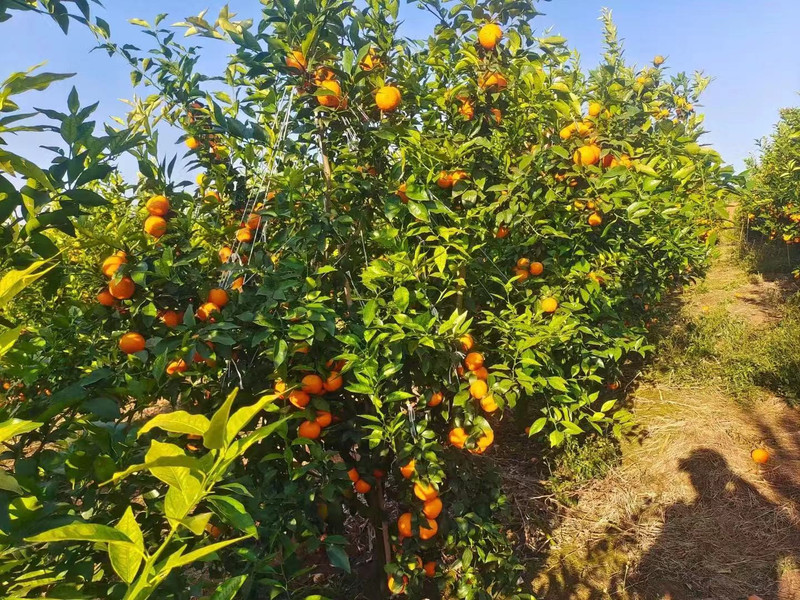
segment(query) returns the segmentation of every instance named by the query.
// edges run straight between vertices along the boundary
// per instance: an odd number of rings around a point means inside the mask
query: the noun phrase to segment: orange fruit
[[[665,63],[665,59],[662,55],[657,55],[654,59],[653,62],[656,67],[660,66]]]
[[[147,202],[145,207],[150,215],[159,216],[163,217],[169,212],[170,208],[169,200],[164,195],[157,195],[150,198]]]
[[[415,466],[416,464],[414,459],[412,459],[407,463],[399,468],[402,475],[405,479],[410,479],[414,475],[415,471]]]
[[[544,265],[540,262],[536,261],[531,263],[529,270],[530,274],[534,276],[538,276],[542,274],[544,270]]]
[[[516,280],[520,283],[526,281],[529,277],[529,270],[516,267],[512,270],[513,276],[519,278]]]
[[[181,373],[185,372],[188,368],[187,363],[182,359],[172,360],[167,366],[166,369],[166,373],[171,376],[177,373]]]
[[[469,175],[465,171],[461,170],[455,170],[451,176],[454,184],[458,183],[459,181],[468,179]]]
[[[202,144],[196,137],[190,135],[185,141],[186,146],[191,150],[196,150],[200,148]]]
[[[489,394],[484,397],[480,400],[480,405],[482,409],[486,412],[491,414],[498,410],[499,407],[494,398],[493,395]]]
[[[276,394],[279,398],[284,399],[285,397],[285,392],[288,386],[285,382],[279,379],[275,383],[274,390]]]
[[[428,402],[428,406],[435,407],[441,404],[443,400],[443,396],[442,392],[438,391],[432,394]]]
[[[770,454],[766,449],[760,448],[756,448],[751,452],[751,457],[754,462],[758,464],[764,464],[768,462],[770,458]]]
[[[298,408],[302,409],[308,404],[310,400],[310,396],[304,391],[295,389],[290,392],[289,396],[289,400],[291,404]]]
[[[596,227],[602,224],[603,220],[601,215],[596,212],[590,215],[587,220],[588,224],[592,227]]]
[[[593,145],[583,146],[574,151],[573,162],[577,165],[589,166],[599,163],[601,151],[599,146]]]
[[[398,583],[393,576],[388,576],[387,582],[388,588],[391,594],[395,595],[404,594],[408,581],[408,577],[404,575],[402,578],[402,583]]]
[[[494,440],[494,433],[492,429],[488,429],[484,431],[482,436],[476,441],[477,447],[471,451],[476,454],[482,454],[490,447]]]
[[[218,308],[222,308],[229,302],[229,298],[228,294],[225,290],[217,288],[209,290],[208,298],[208,302],[215,304]]]
[[[99,303],[104,306],[110,307],[115,304],[115,299],[107,289],[105,289],[98,293],[96,298]]]
[[[615,157],[611,154],[606,154],[602,159],[602,166],[605,168],[610,168],[616,166],[618,163]]]
[[[400,90],[394,86],[383,86],[377,91],[375,99],[376,104],[379,109],[384,112],[392,112],[398,108],[402,101],[402,96]]]
[[[507,87],[507,80],[504,75],[498,72],[492,72],[479,76],[478,83],[479,87],[485,90],[492,90],[501,91]]]
[[[167,229],[167,222],[163,217],[150,215],[144,222],[144,231],[153,237],[158,238],[164,235]]]
[[[589,104],[588,113],[590,117],[595,117],[599,116],[602,111],[602,107],[598,102],[593,102]]]
[[[495,123],[499,125],[502,121],[502,112],[500,109],[496,108],[491,108],[490,111],[494,119]]]
[[[525,269],[527,270],[530,266],[531,262],[528,258],[519,258],[516,264],[517,268],[521,269]]]
[[[435,519],[441,514],[443,507],[442,502],[440,498],[436,497],[431,499],[424,502],[423,509],[423,513],[427,518],[431,519]]]
[[[342,387],[343,383],[343,379],[340,373],[336,371],[332,371],[323,383],[323,387],[325,391],[330,392],[337,391]]]
[[[218,191],[212,191],[207,192],[203,199],[205,203],[209,203],[213,201],[222,202],[222,198]]]
[[[381,65],[381,61],[374,48],[370,48],[368,52],[359,63],[360,68],[365,71],[370,71],[375,68]]]
[[[412,533],[412,516],[410,512],[408,512],[400,515],[397,522],[398,528],[399,533],[401,537],[411,537]]]
[[[359,473],[357,469],[355,467],[350,469],[349,469],[347,473],[350,480],[355,483],[357,481],[361,478]]]
[[[246,227],[252,230],[258,229],[261,223],[261,216],[256,213],[251,213],[246,223]]]
[[[171,310],[167,310],[161,314],[161,319],[164,324],[169,328],[173,328],[180,324],[182,319],[180,315],[175,311]]]
[[[460,337],[459,340],[460,345],[463,351],[466,352],[470,351],[474,346],[475,344],[473,336],[468,333]]]
[[[300,437],[307,438],[313,440],[318,439],[321,433],[321,428],[319,424],[313,421],[304,421],[298,428],[298,436]]]
[[[127,263],[127,258],[125,253],[120,251],[106,258],[103,262],[101,268],[102,273],[108,278],[112,278],[121,265]]]
[[[489,372],[485,367],[481,367],[471,372],[477,379],[485,381],[488,379]]]
[[[301,389],[308,394],[314,395],[318,395],[322,393],[324,388],[324,384],[322,378],[318,375],[314,374],[310,374],[303,377],[301,381]]]
[[[470,385],[469,390],[472,397],[479,400],[483,399],[488,393],[488,387],[486,382],[480,379],[477,379]]]
[[[471,120],[474,116],[475,110],[474,105],[471,101],[467,100],[462,105],[459,109],[459,113],[463,116],[468,120]]]
[[[326,428],[331,424],[332,420],[332,416],[330,412],[326,411],[318,410],[316,414],[315,422],[322,428]]]
[[[113,281],[109,282],[108,290],[113,297],[119,300],[131,298],[134,293],[135,287],[133,280],[128,277],[122,277],[118,282]]]
[[[499,226],[496,233],[496,238],[500,239],[504,239],[508,236],[510,231],[508,227],[504,226]]]
[[[463,448],[468,438],[468,435],[464,429],[459,427],[453,429],[449,432],[448,439],[450,443],[454,446],[458,448]]]
[[[427,577],[434,577],[436,570],[436,561],[429,561],[424,564],[423,569]]]
[[[484,358],[482,354],[477,352],[471,352],[466,356],[464,361],[465,365],[470,371],[474,371],[483,366],[484,362]]]
[[[119,341],[119,347],[121,351],[127,354],[131,354],[145,350],[145,339],[141,334],[134,332],[128,332],[121,337]]]
[[[543,300],[541,305],[542,309],[545,313],[552,313],[556,311],[558,307],[558,303],[556,299],[551,297],[548,297]]]
[[[484,49],[491,50],[495,48],[498,42],[502,39],[503,33],[501,28],[497,24],[491,23],[481,27],[478,34],[478,40],[480,44]]]
[[[317,98],[319,104],[326,107],[333,108],[338,108],[341,103],[341,88],[337,81],[330,79],[319,82],[319,87],[332,92],[332,94],[324,95],[318,95]]]
[[[244,277],[240,276],[233,281],[231,285],[231,289],[236,291],[241,290],[244,284]]]
[[[441,171],[438,178],[437,183],[438,186],[443,189],[448,189],[452,188],[454,183],[452,175],[445,171]]]
[[[559,135],[561,139],[565,141],[571,138],[576,131],[577,127],[575,123],[571,123],[560,130]]]
[[[302,51],[298,49],[291,52],[291,54],[287,55],[285,59],[285,63],[287,67],[296,71],[301,72],[305,71],[307,64],[307,60],[305,56]]]
[[[315,70],[314,81],[317,86],[321,85],[323,81],[329,81],[334,80],[336,76],[333,70],[326,66],[320,66]]]
[[[196,317],[201,321],[206,321],[210,319],[213,313],[219,313],[219,307],[215,304],[211,302],[207,302],[200,306],[196,312]]]
[[[409,202],[409,198],[407,195],[407,183],[402,183],[398,188],[396,192],[397,195],[404,204]]]
[[[250,243],[253,239],[253,234],[252,230],[246,227],[244,227],[239,229],[236,233],[236,238],[239,242],[244,243]]]
[[[420,539],[424,540],[428,540],[432,538],[437,534],[438,530],[438,524],[435,520],[431,519],[427,519],[427,527],[425,527],[420,523],[419,534]]]
[[[360,479],[354,483],[354,487],[357,492],[363,494],[367,493],[371,490],[371,486],[366,480]]]
[[[432,484],[419,481],[414,484],[414,493],[416,497],[423,501],[431,500],[438,497],[438,492]]]

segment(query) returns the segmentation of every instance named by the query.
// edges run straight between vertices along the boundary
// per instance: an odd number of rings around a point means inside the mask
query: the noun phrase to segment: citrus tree
[[[213,23],[202,14],[177,25],[189,34],[224,40],[234,48],[227,69],[216,78],[196,71],[198,48],[177,43],[175,29],[136,19],[155,43],[146,53],[105,40],[105,49],[124,58],[151,95],[135,101],[125,127],[141,176],[129,185],[109,170],[88,187],[105,201],[77,219],[75,241],[52,233],[66,255],[54,299],[46,304],[15,304],[11,313],[31,330],[10,353],[1,373],[11,388],[3,415],[42,425],[12,437],[6,457],[16,485],[3,496],[9,517],[0,528],[9,566],[0,576],[13,593],[81,594],[85,597],[231,597],[339,595],[327,568],[356,573],[377,593],[468,598],[524,597],[512,538],[503,523],[506,502],[489,457],[496,442],[523,429],[542,449],[591,432],[620,434],[630,425],[631,415],[618,405],[620,367],[634,354],[645,354],[652,311],[665,294],[702,272],[731,175],[717,154],[699,145],[703,120],[693,109],[707,80],[666,74],[661,56],[642,71],[626,66],[610,15],[605,15],[607,54],[597,70],[583,74],[563,38],[535,36],[533,2],[419,2],[439,22],[430,38],[416,42],[398,36],[398,4],[390,0],[265,3],[259,23],[239,21],[226,8]],[[183,181],[176,160],[158,160],[158,124],[180,127],[196,182]],[[198,571],[184,567],[217,558]]]

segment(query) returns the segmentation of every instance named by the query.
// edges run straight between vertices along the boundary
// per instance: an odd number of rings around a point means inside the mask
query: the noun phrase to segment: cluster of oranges
[[[512,269],[513,275],[519,279],[517,281],[521,283],[527,280],[530,276],[537,277],[541,275],[544,271],[544,266],[541,262],[535,261],[531,262],[528,258],[523,257],[518,259],[515,265]]]
[[[144,206],[149,214],[144,223],[144,228],[145,232],[155,238],[159,238],[166,233],[167,227],[167,221],[164,217],[170,212],[170,204],[168,198],[162,195],[157,195],[150,198]]]
[[[106,288],[97,294],[97,300],[101,305],[110,307],[115,305],[117,300],[123,300],[131,298],[135,291],[135,285],[132,279],[126,275],[118,278],[116,276],[117,272],[123,264],[127,264],[128,260],[125,251],[118,251],[105,259],[101,266],[101,272],[110,280]]]
[[[291,404],[301,410],[305,409],[310,402],[312,396],[320,396],[326,393],[338,391],[343,385],[343,378],[340,371],[344,366],[343,361],[330,361],[326,364],[330,370],[326,378],[314,373],[307,374],[300,381],[299,386],[288,392],[288,399]],[[308,419],[302,422],[298,428],[298,436],[313,440],[320,438],[323,429],[330,425],[334,419],[329,411],[317,410],[314,420]],[[286,398],[289,387],[284,381],[278,380],[275,384],[275,393],[282,399]]]

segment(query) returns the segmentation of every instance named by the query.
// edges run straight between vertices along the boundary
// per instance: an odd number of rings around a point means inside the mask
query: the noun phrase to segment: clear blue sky
[[[668,56],[667,66],[674,70],[701,70],[715,78],[701,103],[710,134],[704,138],[738,168],[743,168],[743,159],[754,151],[756,139],[769,133],[781,107],[800,105],[800,65],[797,48],[797,24],[800,20],[800,0],[668,0],[556,0],[540,3],[540,11],[547,13],[533,21],[537,32],[551,31],[568,37],[570,45],[581,53],[584,67],[594,66],[601,54],[602,30],[598,18],[602,7],[611,8],[624,41],[628,60],[639,65],[648,64],[657,53]],[[4,51],[0,53],[0,77],[47,60],[46,70],[78,73],[72,80],[55,85],[45,92],[31,92],[30,102],[40,107],[63,108],[72,83],[77,86],[84,104],[100,100],[99,120],[126,112],[120,99],[133,96],[127,65],[101,51],[90,53],[95,41],[89,32],[77,27],[65,37],[52,21],[24,13],[1,25]],[[143,1],[105,0],[106,7],[95,12],[110,23],[115,40],[147,46],[149,38],[126,21],[133,16],[150,20],[157,12],[169,12],[168,25],[209,7],[209,16],[216,15],[223,1],[173,0]],[[405,20],[404,33],[418,37],[429,32],[433,24],[428,14],[411,5],[403,5],[401,15]],[[205,63],[210,72],[218,72],[230,47],[222,43],[206,42],[210,51]],[[21,154],[34,158],[49,154],[36,148],[42,140],[25,137],[10,141]],[[230,7],[244,15],[256,15],[260,4],[255,0],[233,0]],[[163,147],[168,154],[183,151],[180,147]]]

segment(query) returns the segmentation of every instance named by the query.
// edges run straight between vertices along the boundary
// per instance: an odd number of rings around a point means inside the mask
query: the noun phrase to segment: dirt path
[[[632,393],[641,435],[622,444],[622,463],[581,491],[576,507],[567,509],[553,535],[553,547],[548,562],[534,585],[537,598],[562,599],[744,599],[753,594],[767,600],[800,600],[800,412],[767,392],[748,402],[733,398],[712,381],[700,378],[690,383],[652,374]],[[684,296],[681,320],[689,322],[726,310],[725,319],[738,319],[750,327],[765,327],[781,318],[782,299],[791,283],[748,275],[733,255],[732,244],[723,248],[706,280]],[[752,448],[768,447],[773,458],[761,468],[749,458]]]

